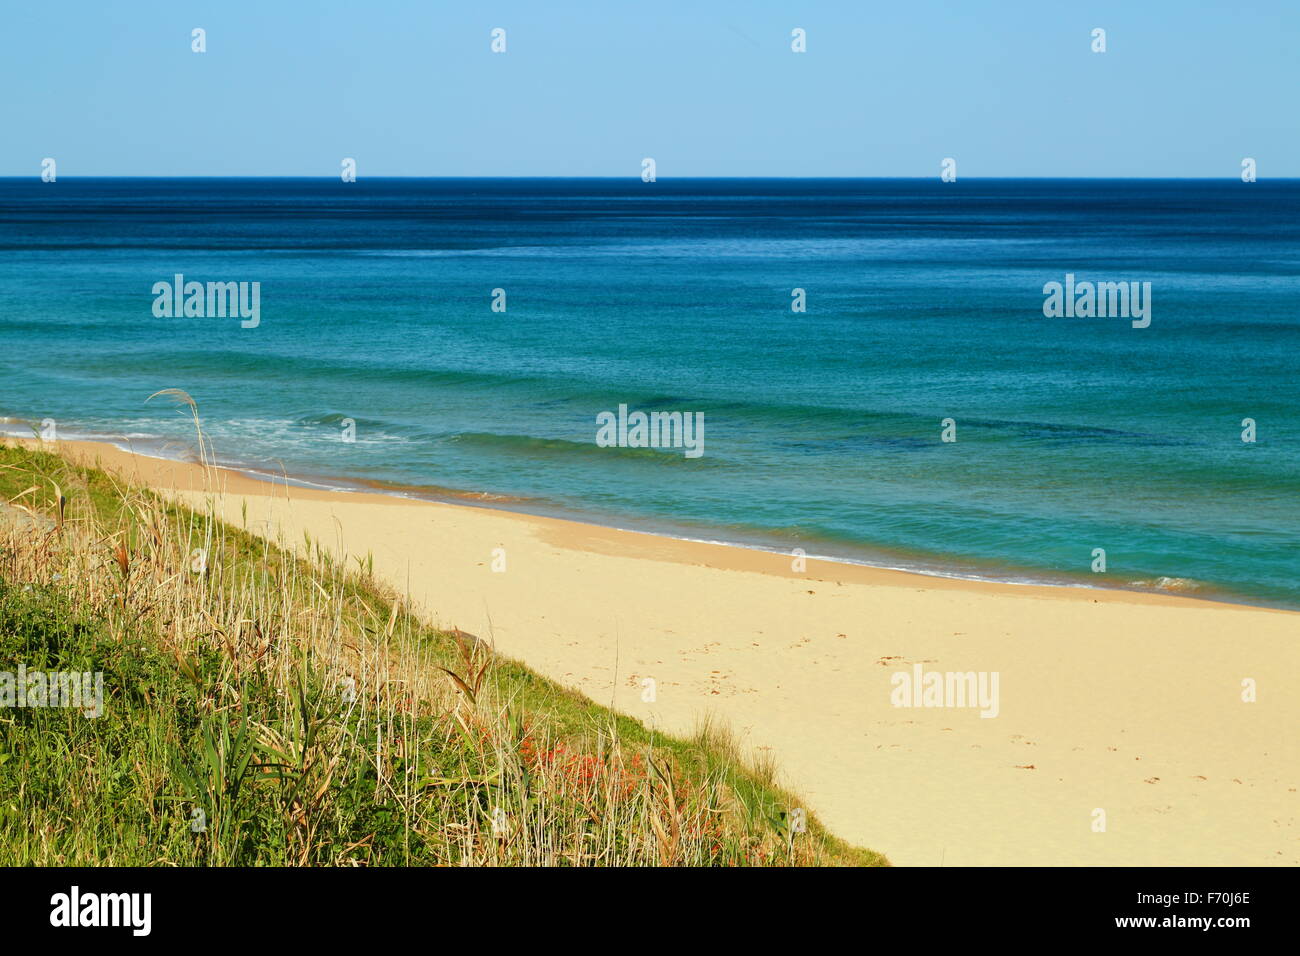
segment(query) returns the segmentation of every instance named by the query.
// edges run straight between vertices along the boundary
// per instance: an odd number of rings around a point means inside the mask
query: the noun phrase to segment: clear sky
[[[0,29],[0,175],[39,175],[42,158],[55,157],[59,175],[337,175],[342,157],[355,157],[359,176],[639,176],[642,157],[655,158],[659,176],[932,176],[945,156],[956,158],[960,176],[1238,176],[1242,157],[1256,158],[1260,177],[1300,176],[1300,0],[1120,0],[1116,3],[1057,0],[824,0],[718,0],[443,2],[432,0],[57,0],[10,0]],[[507,53],[490,52],[490,30],[506,29]],[[207,53],[190,52],[193,27],[207,30]],[[791,29],[807,31],[807,53],[791,53]],[[1107,52],[1090,50],[1095,27],[1106,29]]]

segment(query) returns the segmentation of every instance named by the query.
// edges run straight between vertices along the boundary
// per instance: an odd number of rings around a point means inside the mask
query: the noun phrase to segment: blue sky
[[[1242,4],[1164,0],[1083,3],[1058,0],[771,2],[764,0],[521,2],[185,0],[64,0],[8,3],[0,36],[0,175],[38,175],[42,157],[55,157],[60,175],[337,175],[342,157],[356,157],[359,176],[639,176],[642,157],[655,157],[659,176],[932,176],[950,155],[962,176],[1237,176],[1243,156],[1256,158],[1261,178],[1300,175],[1299,2],[1284,0]],[[207,53],[190,52],[191,28],[207,29]],[[808,53],[790,52],[790,30],[807,30]],[[490,30],[507,30],[507,53],[490,53]],[[1107,29],[1107,53],[1090,51],[1092,28]]]

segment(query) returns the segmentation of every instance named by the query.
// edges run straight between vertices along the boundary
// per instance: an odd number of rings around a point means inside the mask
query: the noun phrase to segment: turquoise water
[[[191,429],[174,407],[148,395],[175,386],[194,395],[219,456],[259,471],[284,471],[330,484],[384,482],[434,495],[483,491],[499,504],[631,527],[944,573],[1153,588],[1300,607],[1300,182],[967,180],[947,185],[936,180],[398,180],[0,180],[0,415],[10,433],[51,417],[63,438],[124,436],[151,453],[181,454]],[[1043,286],[1070,273],[1080,280],[1151,282],[1151,326],[1136,330],[1126,318],[1045,318]],[[704,413],[704,453],[597,446],[596,415],[619,408]],[[180,273],[188,280],[261,282],[260,325],[245,330],[237,317],[155,317],[151,287]],[[791,312],[793,288],[806,289],[807,312]],[[1091,572],[1094,548],[1106,549],[1107,572]],[[1257,441],[1242,442],[1242,419],[1256,420]],[[955,420],[957,441],[940,441],[943,419]],[[355,443],[341,441],[343,419],[355,420]],[[506,312],[491,310],[495,288],[506,290]]]

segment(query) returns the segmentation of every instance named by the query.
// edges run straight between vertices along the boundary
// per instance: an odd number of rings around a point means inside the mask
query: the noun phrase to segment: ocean
[[[193,396],[220,461],[331,487],[365,487],[571,517],[608,525],[934,573],[1002,580],[1164,590],[1226,600],[1300,608],[1300,181],[1119,180],[547,179],[70,179],[46,182],[0,178],[0,431],[27,435],[51,419],[60,438],[109,438],[151,454],[184,456],[194,443],[189,419],[156,390],[181,387]],[[679,447],[602,447],[597,417],[620,409],[703,415],[701,455]],[[158,314],[156,284],[183,281],[260,283],[256,327],[235,316]],[[1045,286],[1118,281],[1145,294],[1146,317],[1045,314]]]

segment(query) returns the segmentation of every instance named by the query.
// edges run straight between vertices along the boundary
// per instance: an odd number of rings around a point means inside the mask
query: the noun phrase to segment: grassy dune
[[[401,600],[372,579],[363,560],[344,568],[311,540],[278,545],[47,452],[0,446],[0,663],[0,670],[103,672],[104,713],[93,720],[70,708],[0,708],[0,865],[884,865],[883,856],[843,844],[807,815],[806,831],[791,825],[800,800],[776,786],[773,768],[753,765],[723,729],[705,726],[690,741],[665,737],[551,683],[466,635],[435,631],[405,611]]]

